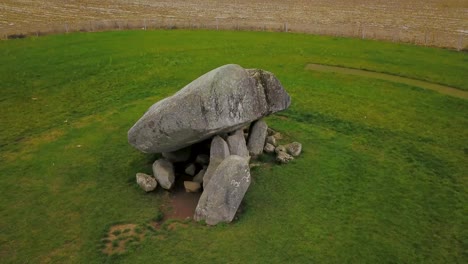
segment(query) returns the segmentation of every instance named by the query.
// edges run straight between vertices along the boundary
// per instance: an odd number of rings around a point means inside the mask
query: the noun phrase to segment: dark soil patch
[[[202,193],[190,193],[186,192],[184,186],[183,181],[191,181],[194,177],[187,175],[183,174],[181,175],[177,175],[176,178],[175,186],[167,196],[166,201],[161,209],[164,213],[164,217],[163,222],[170,219],[183,220],[189,220],[193,219],[193,216],[200,197]]]

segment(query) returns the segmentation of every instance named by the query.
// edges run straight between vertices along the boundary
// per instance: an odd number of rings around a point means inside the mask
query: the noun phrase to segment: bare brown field
[[[417,0],[413,1],[397,0],[292,0],[288,1],[276,0],[200,0],[196,1],[178,0],[167,1],[137,0],[128,1],[120,0],[0,0],[0,34],[4,37],[14,34],[37,34],[50,32],[91,31],[111,29],[140,28],[195,28],[288,31],[330,35],[369,38],[461,49],[466,47],[468,42],[468,0]]]

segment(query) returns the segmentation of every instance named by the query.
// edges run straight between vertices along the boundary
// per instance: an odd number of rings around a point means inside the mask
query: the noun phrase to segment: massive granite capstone
[[[245,69],[238,65],[230,64],[215,69],[203,75],[189,84],[172,96],[155,103],[149,109],[128,132],[128,140],[131,145],[145,153],[153,153],[172,152],[219,134],[234,131],[252,122],[270,114],[286,109],[290,104],[290,97],[284,89],[279,81],[272,73],[258,69]]]

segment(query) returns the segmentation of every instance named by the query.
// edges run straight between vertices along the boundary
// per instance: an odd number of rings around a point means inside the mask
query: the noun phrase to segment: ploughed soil
[[[143,0],[77,0],[73,1],[53,0],[1,0],[0,5],[0,33],[2,37],[6,36],[23,37],[22,33],[29,34],[43,32],[93,31],[106,29],[179,27],[188,28],[252,29],[285,30],[318,34],[335,35],[361,35],[367,38],[382,38],[379,34],[392,35],[384,37],[409,41],[417,41],[432,45],[458,45],[460,34],[467,34],[466,22],[467,24],[468,0],[396,0],[392,1],[382,0],[334,0],[292,0],[288,1],[278,0],[239,0],[235,1],[225,0],[214,1],[210,0],[170,0],[153,1]]]

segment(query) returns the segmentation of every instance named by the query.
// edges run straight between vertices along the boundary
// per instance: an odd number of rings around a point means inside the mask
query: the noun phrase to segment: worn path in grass
[[[330,65],[316,64],[311,63],[306,66],[306,69],[309,70],[323,72],[332,72],[336,73],[353,75],[358,76],[382,80],[409,85],[432,90],[436,91],[440,93],[464,99],[468,99],[468,92],[459,89],[444,85],[437,84],[429,82],[385,73],[377,72],[361,69],[350,68]]]

